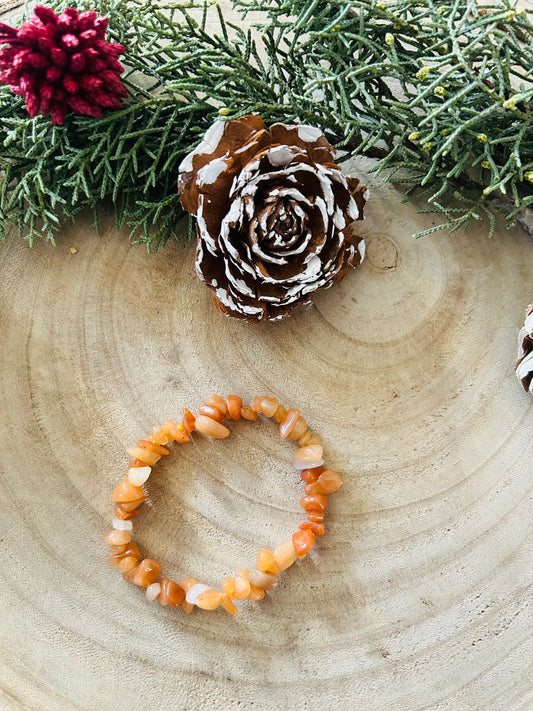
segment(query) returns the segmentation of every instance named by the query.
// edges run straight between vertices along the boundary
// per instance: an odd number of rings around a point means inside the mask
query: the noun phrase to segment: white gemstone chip
[[[135,467],[129,468],[128,473],[128,478],[131,483],[136,486],[140,486],[146,482],[150,476],[151,472],[151,467]]]
[[[149,585],[146,589],[145,595],[148,601],[152,601],[155,600],[161,591],[161,585],[158,581]]]
[[[186,602],[191,604],[195,604],[197,599],[198,595],[211,589],[209,586],[199,583],[194,584],[189,590],[186,595]]]
[[[113,518],[112,522],[112,526],[114,530],[132,531],[133,525],[131,520],[121,520],[117,518]]]

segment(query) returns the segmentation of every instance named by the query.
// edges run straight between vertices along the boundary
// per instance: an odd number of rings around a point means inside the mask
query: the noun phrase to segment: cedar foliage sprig
[[[284,46],[287,57],[297,56],[309,79],[301,88],[302,98],[313,96],[331,110],[332,119],[344,136],[338,144],[353,154],[364,153],[378,157],[377,174],[386,171],[388,179],[410,184],[409,195],[427,198],[430,212],[441,212],[446,222],[420,234],[426,234],[445,227],[453,231],[485,213],[494,232],[494,199],[505,204],[509,223],[533,201],[533,26],[526,12],[507,0],[478,3],[461,0],[446,2],[430,0],[339,0],[330,3],[317,0],[274,0],[268,3],[269,22],[266,31],[273,44]],[[250,10],[265,9],[263,0],[238,0],[239,5]]]
[[[255,10],[261,11],[253,28],[243,31],[243,22],[227,23],[217,6],[138,0],[74,0],[68,6],[94,10],[109,17],[109,39],[127,47],[123,62],[128,68],[124,80],[130,95],[122,110],[107,112],[102,120],[70,115],[63,126],[51,126],[48,116],[29,119],[21,99],[0,85],[0,232],[11,221],[30,242],[39,237],[51,240],[63,221],[89,206],[96,211],[101,200],[113,204],[118,227],[129,226],[132,239],[154,250],[175,234],[176,222],[182,214],[176,188],[177,167],[215,118],[257,112],[267,121],[303,122],[321,126],[334,144],[351,154],[364,153],[377,157],[377,171],[411,185],[410,194],[424,194],[431,207],[445,215],[443,226],[456,229],[484,213],[493,221],[492,196],[505,194],[511,205],[509,221],[533,201],[532,26],[527,16],[514,8],[508,0],[492,0],[481,9],[470,1],[396,0],[385,3],[368,0],[236,0],[242,19]],[[205,31],[208,12],[218,11],[220,30],[214,35]],[[66,3],[57,1],[51,7],[61,11]]]

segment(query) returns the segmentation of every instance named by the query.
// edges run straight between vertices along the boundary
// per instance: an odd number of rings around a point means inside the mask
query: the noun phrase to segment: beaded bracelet
[[[320,440],[309,431],[305,420],[297,409],[288,410],[271,397],[255,397],[250,406],[244,406],[240,397],[231,394],[225,400],[217,395],[213,395],[199,409],[199,415],[195,418],[188,408],[183,410],[183,421],[178,425],[170,420],[152,428],[151,435],[126,451],[134,458],[129,462],[129,473],[114,489],[112,498],[115,503],[115,517],[112,522],[113,529],[104,540],[111,545],[110,566],[118,568],[127,582],[146,588],[146,598],[151,601],[157,599],[162,606],[180,607],[189,614],[196,607],[212,611],[220,606],[233,615],[238,612],[233,600],[245,599],[260,600],[277,585],[279,573],[293,564],[296,559],[302,559],[315,544],[315,537],[324,535],[324,512],[327,502],[327,494],[334,492],[341,486],[342,480],[336,472],[324,469],[323,452]],[[226,438],[231,432],[223,423],[225,418],[235,420],[256,420],[260,413],[279,422],[280,437],[298,441],[299,447],[294,454],[294,463],[305,483],[305,495],[299,501],[308,518],[294,534],[272,551],[264,548],[259,550],[255,570],[240,569],[235,578],[227,577],[222,584],[222,592],[189,578],[177,582],[166,577],[159,578],[162,566],[156,561],[142,556],[138,546],[131,538],[132,521],[140,512],[139,508],[146,498],[142,488],[150,476],[152,467],[162,457],[170,453],[166,446],[169,442],[189,443],[193,430],[214,439]]]

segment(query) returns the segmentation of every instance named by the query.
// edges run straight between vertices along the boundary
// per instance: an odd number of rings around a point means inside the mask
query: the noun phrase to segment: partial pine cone
[[[296,306],[310,302],[310,294],[320,288],[328,288],[345,276],[349,265],[356,266],[362,261],[365,251],[364,240],[353,233],[353,222],[362,218],[367,189],[356,179],[345,178],[334,160],[332,147],[319,129],[305,125],[274,124],[268,131],[260,116],[248,115],[236,120],[215,122],[206,133],[202,143],[181,162],[178,187],[184,209],[196,216],[198,241],[196,266],[197,274],[214,292],[215,307],[225,314],[247,320],[277,320],[288,316]]]
[[[519,343],[518,360],[516,366],[516,374],[526,391],[533,392],[533,304],[530,304],[526,312],[526,316],[524,325],[519,333]]]

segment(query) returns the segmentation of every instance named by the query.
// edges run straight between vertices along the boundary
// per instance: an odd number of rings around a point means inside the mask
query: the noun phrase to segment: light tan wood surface
[[[150,256],[104,219],[102,236],[95,236],[87,216],[60,232],[57,248],[40,244],[31,249],[15,237],[0,249],[0,492],[0,711],[210,711],[216,709],[243,711],[532,711],[533,703],[532,399],[520,387],[513,373],[518,331],[532,296],[533,244],[523,232],[500,229],[491,241],[481,227],[414,241],[409,234],[432,225],[392,187],[367,178],[373,189],[364,226],[369,252],[363,266],[285,322],[255,326],[226,319],[212,309],[210,294],[194,275],[194,244],[181,241]],[[344,486],[329,498],[326,533],[309,556],[284,573],[278,588],[260,603],[241,602],[235,619],[223,611],[185,613],[150,603],[106,564],[112,489],[127,470],[126,448],[167,417],[179,419],[182,406],[196,408],[212,393],[269,394],[299,408],[324,442],[328,463],[344,476]],[[302,486],[291,464],[292,445],[281,441],[273,424],[238,422],[227,440],[214,442],[199,437],[178,449],[154,471],[134,538],[174,578],[193,576],[212,585],[254,563],[257,549],[284,541],[300,523]]]
[[[532,652],[531,399],[521,389],[513,373],[517,332],[531,297],[532,243],[522,232],[500,230],[491,241],[481,229],[414,242],[409,233],[430,224],[390,186],[373,185],[366,224],[369,256],[361,268],[285,322],[255,326],[227,319],[213,310],[210,294],[194,275],[194,244],[174,242],[153,256],[116,231],[108,219],[99,238],[83,217],[59,235],[57,248],[40,244],[31,249],[15,238],[1,248],[0,507],[0,708],[4,711],[139,711],[151,708],[205,710],[356,709],[360,711],[529,711],[533,707]],[[344,476],[344,486],[329,498],[326,533],[309,556],[282,575],[279,587],[260,603],[241,602],[235,619],[223,611],[185,613],[151,603],[106,563],[105,537],[112,515],[111,490],[127,470],[125,449],[166,417],[178,417],[183,406],[197,408],[211,392],[251,397],[264,392],[299,408],[323,439],[329,464]],[[151,477],[144,512],[135,522],[135,540],[174,577],[193,576],[212,585],[254,562],[257,548],[282,542],[303,518],[298,503],[302,488],[291,465],[292,446],[280,440],[273,424],[238,422],[227,440],[182,445]]]
[[[18,8],[24,4],[22,0],[3,0],[0,3],[0,14],[6,13],[13,9]]]

